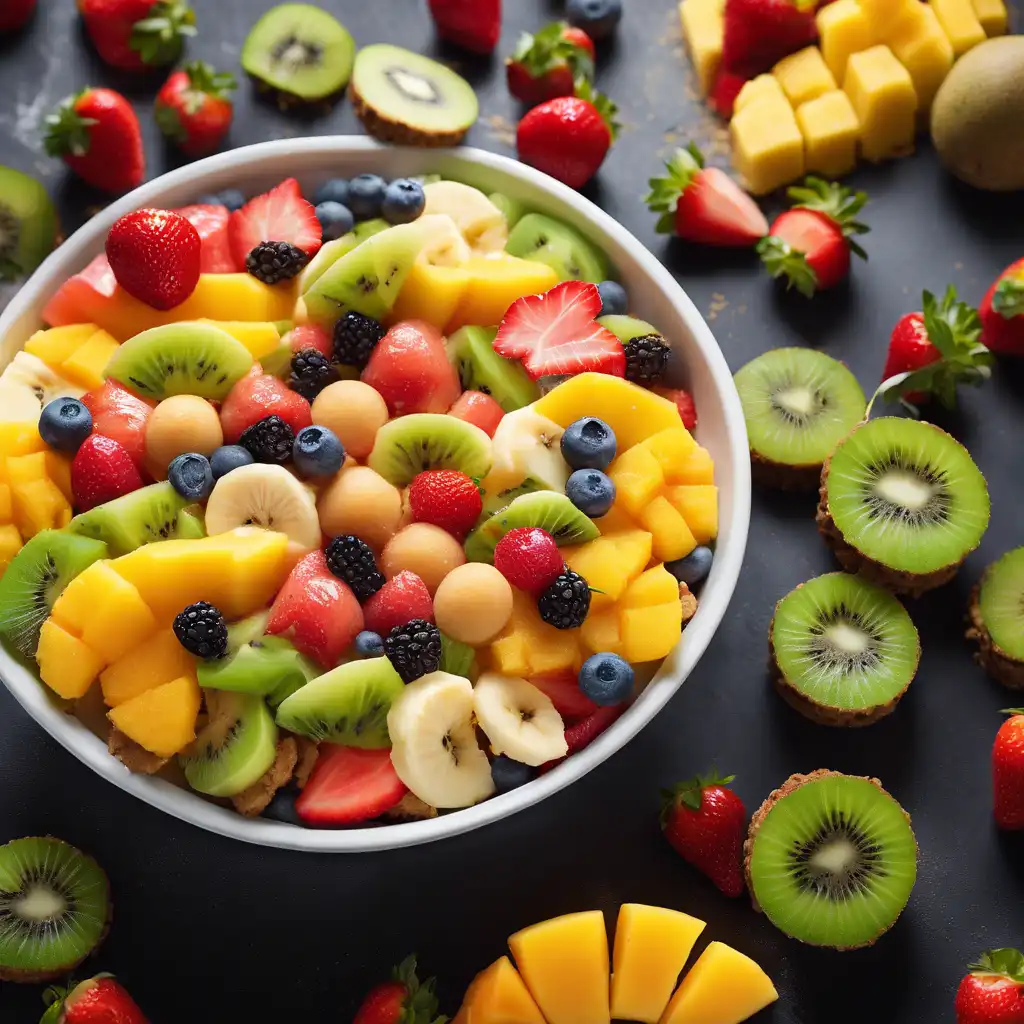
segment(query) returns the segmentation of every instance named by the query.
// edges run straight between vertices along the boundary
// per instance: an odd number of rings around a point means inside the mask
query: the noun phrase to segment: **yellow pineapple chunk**
[[[616,489],[616,500],[632,515],[639,517],[641,513],[664,484],[665,480],[659,461],[648,448],[638,445],[620,454],[609,467],[608,474]]]
[[[648,607],[670,603],[679,599],[679,584],[675,577],[661,564],[647,570],[631,583],[624,593],[619,604],[620,609]]]
[[[1,579],[7,567],[23,545],[21,535],[15,526],[10,524],[0,525],[0,577]],[[4,490],[6,485],[0,485],[0,491]]]
[[[1008,12],[1004,0],[972,0],[973,9],[987,36],[992,37],[1006,34],[1008,30]]]
[[[733,117],[730,126],[733,165],[743,178],[749,191],[758,195],[766,194],[803,176],[805,167],[803,139],[793,109],[787,101],[765,98],[751,103]]]
[[[887,42],[890,34],[912,5],[921,0],[859,0],[860,4],[872,27],[874,42]]]
[[[45,459],[45,470],[48,477],[58,488],[70,504],[75,500],[71,483],[71,457],[54,450],[50,450],[44,453]]]
[[[558,275],[552,268],[542,263],[505,255],[498,258],[473,257],[460,268],[467,274],[468,280],[458,305],[448,324],[447,334],[465,325],[492,325],[500,323],[508,308],[519,298],[548,291],[558,283]]]
[[[541,618],[535,601],[522,591],[514,590],[513,595],[513,608],[511,617],[503,636],[491,644],[491,654],[496,668],[505,673],[524,676],[535,675],[566,669],[577,670],[582,662],[579,630],[560,630],[547,623]],[[525,661],[526,669],[521,668]]]
[[[205,317],[200,322],[219,328],[239,341],[247,348],[254,359],[258,360],[272,352],[279,346],[281,339],[277,326],[272,322],[225,320],[213,320]]]
[[[825,61],[820,50],[815,46],[809,46],[784,58],[774,66],[772,73],[779,81],[786,96],[794,108],[838,88],[836,80]]]
[[[678,584],[673,602],[651,606],[623,609],[621,617],[622,656],[632,663],[638,663],[662,659],[667,656],[679,641],[682,631],[682,605],[679,601]]]
[[[986,34],[970,0],[928,0],[953,48],[955,56],[959,57],[986,39]]]
[[[697,543],[684,518],[673,506],[664,495],[657,495],[640,513],[638,518],[642,526],[653,535],[653,556],[661,561],[674,561],[684,557],[696,547]]]
[[[584,646],[592,653],[604,652],[621,654],[620,610],[615,605],[598,611],[591,610],[581,628],[581,636]]]
[[[857,116],[846,92],[836,89],[803,104],[796,111],[797,120],[804,138],[807,170],[833,179],[849,173],[855,168],[860,127]]]
[[[69,379],[90,390],[103,386],[104,370],[119,346],[119,342],[106,331],[97,330],[86,342],[77,348],[61,365],[62,373]]]
[[[861,144],[863,156],[874,163],[913,152],[916,123],[917,98],[911,77],[887,45],[879,45],[850,57],[844,86],[861,125]]]
[[[724,0],[682,0],[679,7],[682,30],[703,95],[709,95],[720,66],[724,37]]]
[[[635,531],[637,527],[635,520],[619,505],[614,505],[606,515],[594,520],[602,536],[608,536],[625,532]]]
[[[929,111],[939,88],[952,67],[955,58],[952,45],[942,29],[934,10],[925,4],[916,3],[894,32],[889,41],[890,48],[909,73],[917,96],[919,113]]]
[[[452,321],[470,283],[470,275],[464,268],[455,266],[437,266],[417,260],[409,271],[389,318],[390,323],[413,319],[421,319],[442,330]]]
[[[64,528],[70,522],[72,511],[70,504],[56,484],[49,477],[23,480],[11,480],[12,518],[22,536],[27,540],[43,530]],[[8,460],[8,464],[20,462],[22,458],[45,458],[40,452],[38,456],[27,456]]]
[[[184,648],[170,629],[165,629],[156,633],[141,644],[107,667],[99,676],[105,704],[115,707],[155,687],[184,676],[196,675],[196,659]]]
[[[857,0],[836,0],[818,11],[816,18],[823,58],[838,84],[844,81],[848,60],[851,55],[868,48],[875,43],[874,32],[865,10]]]
[[[584,577],[595,591],[591,596],[591,610],[596,611],[613,605],[622,594],[630,581],[639,575],[650,560],[654,540],[649,532],[635,529],[605,536],[582,544],[564,549],[565,559],[570,568]]]
[[[667,492],[668,499],[681,514],[699,544],[706,544],[715,539],[718,533],[718,488],[713,485],[688,485],[670,488]]]
[[[76,699],[83,696],[91,687],[102,667],[102,659],[87,645],[62,627],[51,617],[42,623],[36,656],[42,681],[63,699]]]
[[[83,344],[100,329],[94,324],[75,324],[37,331],[25,344],[25,351],[36,356],[51,367],[57,369]]]
[[[673,483],[690,485],[695,484],[714,484],[714,467],[713,460],[709,452],[702,447],[697,446],[689,457],[685,466],[681,467],[674,475]]]
[[[469,1016],[472,1024],[545,1024],[545,1020],[519,974],[507,956],[503,956],[485,971],[474,986],[469,1002]]]
[[[530,675],[530,667],[525,637],[519,634],[513,634],[495,640],[491,645],[490,650],[493,668],[504,675],[523,677]]]
[[[7,483],[0,483],[0,524],[6,525],[13,523],[13,502],[10,485]]]
[[[733,109],[734,115],[744,108],[761,99],[785,100],[786,96],[778,79],[772,74],[766,73],[757,76],[745,83],[735,99]]]
[[[675,427],[660,432],[642,442],[641,446],[647,448],[655,457],[661,467],[665,481],[672,483],[679,471],[688,464],[689,458],[697,446],[696,442],[686,427]]]
[[[160,757],[171,758],[195,739],[195,726],[200,706],[201,692],[195,679],[189,676],[185,676],[142,693],[108,712],[108,717],[114,726],[145,749]]]

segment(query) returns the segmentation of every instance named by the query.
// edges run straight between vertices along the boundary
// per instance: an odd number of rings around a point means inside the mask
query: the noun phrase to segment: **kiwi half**
[[[43,185],[31,177],[11,168],[0,166],[0,281],[11,280],[29,275],[51,251],[56,243],[58,228],[57,212]]]
[[[990,503],[986,481],[964,447],[940,428],[917,420],[884,417],[859,425],[835,450],[823,465],[817,526],[843,567],[895,592],[917,596],[952,579],[966,556],[977,547],[989,523]]]
[[[511,231],[506,244],[506,252],[513,256],[546,264],[556,271],[561,281],[580,280],[597,284],[609,278],[609,263],[603,253],[572,227],[542,214],[532,213],[522,217]]]
[[[740,369],[734,379],[744,412],[750,448],[752,474],[762,484],[788,490],[814,490],[819,484],[822,464],[838,443],[865,417],[866,398],[857,380],[844,365],[826,354],[807,348],[783,348],[765,352]]]
[[[0,980],[23,982],[42,982],[56,978],[72,970],[100,945],[108,930],[112,912],[107,876],[93,859],[65,842],[51,837],[32,837],[14,840],[0,847]]]
[[[624,344],[631,340],[641,337],[654,337],[663,341],[663,337],[658,329],[650,323],[641,319],[626,315],[610,314],[596,318],[597,322],[606,328],[618,338]]]
[[[521,364],[509,361],[494,351],[493,344],[497,331],[496,327],[466,326],[452,335],[447,344],[448,355],[456,368],[463,388],[491,395],[506,413],[525,407],[540,398],[540,390],[526,373]]]
[[[478,427],[445,414],[416,413],[393,419],[378,431],[367,465],[397,487],[406,487],[418,473],[430,469],[455,469],[475,479],[483,478],[490,468],[492,456],[491,438]]]
[[[970,625],[966,635],[978,645],[977,660],[992,678],[1011,689],[1024,689],[1024,547],[1019,547],[1008,552],[986,568],[979,583],[972,590],[968,612]]]
[[[477,94],[467,81],[449,68],[425,56],[387,43],[363,47],[356,56],[349,93],[353,108],[369,134],[384,141],[398,144],[431,147],[458,145],[479,116]]]
[[[916,879],[918,849],[908,814],[877,780],[820,769],[807,775],[795,774],[770,795],[753,817],[744,849],[745,873],[755,908],[761,910],[780,931],[807,944],[843,950],[869,946],[893,926],[908,901]]]
[[[104,541],[107,545],[111,558],[126,554],[145,544],[178,536],[180,515],[190,502],[179,495],[168,482],[160,482],[142,488],[75,516],[68,526],[72,532]]]
[[[892,713],[913,679],[919,662],[920,646],[917,630],[903,606],[890,593],[860,578],[846,573],[830,573],[800,585],[777,604],[768,635],[773,679],[781,695],[797,710],[817,723],[839,726],[863,726]]]

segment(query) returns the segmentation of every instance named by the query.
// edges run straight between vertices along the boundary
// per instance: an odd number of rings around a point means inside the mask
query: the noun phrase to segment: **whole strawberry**
[[[595,50],[593,42],[585,32],[564,22],[554,22],[534,34],[523,33],[512,56],[506,62],[506,75],[509,92],[524,104],[535,105],[556,97],[574,95],[576,81],[581,78],[592,79]]]
[[[199,279],[201,270],[201,240],[196,228],[182,215],[167,210],[144,209],[122,216],[112,226],[106,240],[106,255],[119,285],[131,295],[155,309],[168,310],[180,304],[192,294]]]
[[[476,53],[489,54],[494,50],[500,37],[501,25],[501,0],[429,0],[429,8],[440,37],[448,42]]]
[[[37,0],[5,0],[0,6],[0,33],[12,33],[21,29],[30,19],[37,5]]]
[[[437,1016],[437,1001],[434,990],[435,982],[432,978],[421,984],[416,973],[416,956],[408,956],[392,973],[392,980],[375,986],[366,996],[355,1014],[352,1024],[441,1024],[446,1019]]]
[[[560,97],[547,101],[529,111],[519,123],[517,131],[517,148],[520,159],[572,187],[581,188],[595,175],[602,164],[617,134],[619,126],[615,120],[617,108],[607,97],[592,90],[584,80],[577,86],[577,95]]]
[[[742,870],[742,847],[747,821],[746,809],[738,796],[726,786],[733,781],[734,776],[719,777],[713,770],[709,775],[697,777],[662,792],[661,827],[668,841],[685,860],[702,872],[726,895],[736,897],[746,891]]]
[[[864,260],[868,256],[852,236],[868,232],[870,228],[855,219],[868,199],[864,192],[851,193],[849,189],[808,176],[803,187],[789,188],[788,195],[798,203],[777,218],[771,226],[769,235],[758,244],[757,250],[771,277],[785,279],[787,289],[794,287],[808,297],[839,284],[849,273],[852,252]]]
[[[984,952],[977,963],[969,965],[969,973],[961,981],[955,999],[956,1024],[1021,1024],[1024,1020],[1024,956],[1015,949],[1005,948]]]
[[[539,527],[519,527],[508,531],[497,543],[494,554],[494,565],[510,585],[537,597],[562,573],[565,567],[564,558],[553,536]]]
[[[237,87],[233,74],[216,72],[207,62],[193,61],[171,74],[156,97],[154,115],[157,124],[164,136],[174,142],[189,156],[200,156],[213,152],[219,145],[229,130],[233,115],[233,106],[228,94]]]
[[[726,0],[724,10],[724,24],[722,66],[730,71],[741,72],[748,77],[767,71],[780,59],[814,42],[818,36],[815,18],[816,0]]]
[[[138,71],[174,63],[181,54],[184,39],[196,33],[194,12],[179,0],[76,0],[87,31],[102,60],[112,66],[123,70]]]
[[[71,464],[71,485],[77,512],[83,512],[143,487],[143,482],[138,469],[126,449],[118,442],[98,434],[91,434],[80,446]]]
[[[70,97],[45,119],[45,147],[48,155],[61,157],[70,169],[90,185],[106,192],[117,194],[137,187],[145,178],[145,161],[139,121],[129,102],[117,92],[104,88],[87,88],[76,96]]]
[[[101,974],[82,982],[69,989],[50,988],[43,994],[48,1007],[39,1024],[148,1024],[148,1020],[127,991],[111,975]]]
[[[998,827],[1007,830],[1024,830],[1024,709],[1011,709],[1006,712],[1012,716],[1001,727],[997,733],[992,752],[993,795],[993,814]]]
[[[986,293],[979,310],[982,327],[981,341],[990,350],[1002,354],[1024,356],[1024,258],[1016,261],[1002,272]]]
[[[417,475],[410,485],[408,495],[409,505],[414,521],[428,523],[443,528],[461,542],[477,522],[482,512],[482,497],[478,485],[466,474],[452,470],[428,470]]]

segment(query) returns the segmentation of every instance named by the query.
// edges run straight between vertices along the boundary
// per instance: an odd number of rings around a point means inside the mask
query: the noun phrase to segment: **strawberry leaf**
[[[416,955],[409,956],[392,971],[392,979],[405,987],[406,992],[400,1019],[401,1024],[446,1024],[447,1017],[437,1015],[437,1000],[435,992],[435,979],[431,978],[421,984],[418,977]]]
[[[719,776],[716,769],[712,768],[707,774],[697,776],[661,791],[662,801],[661,821],[663,825],[674,810],[681,804],[695,812],[700,811],[704,790],[708,788],[726,786],[735,780],[735,775]]]
[[[984,952],[976,963],[969,965],[969,969],[972,973],[981,974],[994,974],[1007,978],[1020,984],[1024,984],[1024,954],[1013,948],[1002,948]]]
[[[179,143],[186,142],[188,135],[178,111],[174,107],[158,101],[154,108],[154,119],[162,134],[172,141]]]
[[[870,228],[855,218],[869,199],[865,192],[854,192],[836,183],[831,183],[814,176],[808,176],[803,186],[791,187],[786,194],[795,201],[794,208],[804,208],[825,214],[839,226],[851,252],[866,260],[868,255],[852,236],[869,232]]]
[[[84,156],[88,152],[91,140],[89,129],[97,124],[98,120],[80,115],[75,108],[76,104],[89,92],[88,88],[77,94],[62,101],[55,111],[45,117],[44,122],[45,135],[44,146],[48,156]]]
[[[576,81],[575,90],[576,97],[591,103],[601,116],[608,128],[613,142],[617,139],[621,126],[617,119],[618,107],[608,96],[596,90],[587,78],[580,78]]]
[[[1009,320],[1019,316],[1024,316],[1024,277],[1007,277],[999,282],[992,299],[992,308],[1003,318]]]
[[[172,63],[180,55],[185,37],[196,35],[194,11],[180,0],[160,0],[150,8],[147,17],[133,24],[129,44],[130,48],[138,53],[145,64],[157,66]]]
[[[648,208],[653,212],[666,214],[657,223],[657,233],[669,234],[674,230],[674,215],[679,200],[704,166],[704,158],[698,147],[692,142],[684,149],[677,149],[665,164],[668,175],[649,179],[650,193],[644,198]]]
[[[218,99],[227,100],[231,91],[237,89],[237,83],[234,75],[226,72],[218,72],[209,64],[203,61],[197,60],[186,64],[183,69],[188,78],[191,91]]]
[[[787,290],[794,288],[809,299],[814,296],[818,283],[818,276],[804,254],[793,249],[787,242],[776,236],[767,236],[758,243],[756,250],[768,272],[774,279],[785,278]]]
[[[1010,708],[1008,709],[1002,709],[1000,713],[1009,715],[1014,716],[1024,716],[1024,708]]]
[[[555,69],[566,65],[572,70],[574,79],[580,78],[590,80],[594,74],[593,63],[588,52],[582,47],[565,37],[565,31],[570,26],[565,22],[553,22],[533,34],[526,32],[522,33],[510,61],[522,65],[532,78],[538,78]]]

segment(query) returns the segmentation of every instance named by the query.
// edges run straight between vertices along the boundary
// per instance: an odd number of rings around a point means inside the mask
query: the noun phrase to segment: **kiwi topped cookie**
[[[977,659],[992,678],[1012,689],[1024,689],[1024,547],[1011,550],[987,567],[979,583],[972,589],[968,613],[970,625],[966,635],[978,645]]]

